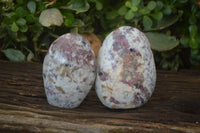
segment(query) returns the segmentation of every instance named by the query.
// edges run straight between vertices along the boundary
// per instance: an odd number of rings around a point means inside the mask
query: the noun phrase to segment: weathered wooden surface
[[[59,132],[57,133],[66,132],[82,132],[84,133],[89,132],[93,133],[98,132],[102,133],[107,132],[113,133],[118,132],[183,132],[200,132],[200,71],[196,71],[182,70],[178,72],[158,71],[156,89],[150,101],[142,107],[137,109],[123,110],[112,110],[107,108],[101,104],[96,95],[94,89],[89,94],[79,108],[69,110],[58,108],[51,106],[47,103],[43,87],[42,72],[42,64],[22,63],[16,63],[0,61],[0,132]]]

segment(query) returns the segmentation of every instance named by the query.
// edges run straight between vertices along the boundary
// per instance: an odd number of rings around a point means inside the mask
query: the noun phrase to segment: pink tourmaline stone
[[[127,26],[123,26],[115,30],[108,35],[104,41],[102,46],[99,52],[97,61],[98,63],[97,67],[96,90],[98,96],[101,102],[106,106],[110,108],[118,109],[122,109],[135,108],[141,106],[146,103],[151,96],[154,90],[156,81],[156,70],[153,55],[150,46],[149,42],[145,35],[140,31],[138,29]]]

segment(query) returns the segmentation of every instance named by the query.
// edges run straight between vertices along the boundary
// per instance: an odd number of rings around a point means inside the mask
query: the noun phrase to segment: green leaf
[[[132,7],[133,6],[138,6],[140,4],[141,0],[131,0]]]
[[[135,12],[139,9],[135,6],[132,6],[131,9],[134,13]]]
[[[3,23],[7,23],[5,24],[10,25],[14,22],[13,21],[11,18],[7,17],[6,16],[3,20]]]
[[[157,1],[157,5],[156,8],[158,11],[162,9],[163,7],[163,2],[161,1]]]
[[[29,51],[29,53],[27,57],[27,61],[30,62],[34,57],[34,55],[32,51]]]
[[[189,41],[189,37],[187,36],[183,36],[182,38],[181,36],[180,42],[183,46],[183,47],[187,48],[188,46]]]
[[[110,20],[113,19],[114,19],[118,16],[118,12],[114,10],[112,11],[107,13],[106,15],[106,19]]]
[[[140,13],[143,15],[149,14],[150,12],[150,10],[149,9],[145,7],[145,8],[140,9],[139,12]]]
[[[162,64],[162,69],[167,70],[169,67],[169,65],[167,61],[164,61]]]
[[[161,33],[152,32],[149,32],[145,33],[145,34],[149,40],[150,44],[151,44],[151,48],[158,51],[165,51],[170,50],[177,46],[179,43],[179,41],[174,37]]]
[[[71,25],[71,26],[76,27],[81,27],[85,25],[83,21],[79,19],[74,19],[74,20]]]
[[[30,14],[26,16],[26,19],[28,23],[32,23],[35,22],[35,19],[33,15],[31,14]]]
[[[11,38],[12,39],[16,39],[17,37],[17,32],[13,32],[11,28],[8,28],[8,34]]]
[[[200,18],[200,11],[197,11],[195,14],[195,15],[199,20]]]
[[[78,30],[79,33],[93,33],[94,32],[94,28],[91,26],[87,26],[89,27],[80,27]]]
[[[19,28],[15,22],[13,22],[12,26],[11,24],[11,29],[13,32],[17,32],[19,29]]]
[[[189,29],[190,36],[194,38],[197,34],[198,32],[198,27],[195,25],[191,25],[190,24]]]
[[[191,38],[189,42],[189,46],[194,49],[197,49],[198,47],[198,43],[197,43],[195,38]]]
[[[101,2],[97,1],[96,2],[96,9],[100,11],[101,9],[102,11],[103,5]]]
[[[161,20],[163,17],[163,13],[161,12],[157,12],[153,14],[152,13],[152,17],[157,20]]]
[[[78,13],[84,12],[88,11],[88,10],[90,6],[87,1],[88,0],[70,0],[67,5],[69,5],[65,8],[70,9],[76,11]]]
[[[26,16],[27,13],[26,10],[25,11],[22,7],[18,7],[15,12],[19,17],[23,17]]]
[[[74,15],[71,13],[66,13],[65,16],[64,22],[65,26],[70,26],[74,20]]]
[[[27,32],[28,30],[28,26],[26,25],[22,25],[24,26],[20,26],[20,31],[23,32]]]
[[[78,33],[78,27],[74,27],[76,28],[73,28],[69,31],[72,33]]]
[[[13,49],[5,49],[7,50],[2,50],[2,51],[5,55],[10,61],[25,61],[25,56],[21,51]]]
[[[122,16],[126,14],[127,10],[126,6],[122,6],[118,11],[118,14]]]
[[[23,4],[23,0],[17,0],[18,5],[19,4]]]
[[[22,18],[20,18],[15,22],[19,25],[22,26],[26,24],[26,20]]]
[[[27,41],[27,39],[26,35],[22,34],[18,34],[17,41],[22,42]]]
[[[145,29],[146,30],[151,28],[152,24],[152,20],[149,18],[151,17],[145,16],[143,18],[143,25]]]
[[[148,30],[148,31],[152,30],[151,31],[155,30],[159,30],[164,29],[172,25],[178,21],[180,17],[180,15],[173,15],[175,14],[172,15],[163,17],[160,21],[156,21],[156,23],[154,23],[154,25],[149,29]]]
[[[197,33],[199,34],[195,36],[195,38],[198,44],[200,44],[200,33]]]
[[[191,24],[195,24],[197,21],[196,16],[195,18],[194,14],[191,14],[190,18],[189,19],[189,23]]]
[[[50,8],[52,9],[47,9],[43,11],[42,12],[39,17],[39,22],[43,25],[41,26],[49,27],[53,25],[60,26],[62,25],[63,21],[63,17],[60,11],[56,8]]]
[[[8,36],[7,35],[7,34],[0,34],[0,40]],[[5,30],[0,28],[0,33],[4,33],[5,31]]]
[[[156,2],[155,1],[152,1],[148,2],[147,8],[150,10],[153,10],[156,6]]]
[[[43,30],[43,28],[41,24],[37,23],[36,23],[33,25],[29,26],[29,28],[30,32],[35,34],[39,32],[42,32]]]
[[[191,55],[197,56],[198,54],[199,56],[199,50],[197,49],[191,49],[190,52],[191,50]]]
[[[129,8],[131,8],[132,7],[132,3],[130,1],[126,1],[125,6]]]
[[[132,10],[129,10],[125,15],[125,19],[128,20],[129,20],[133,19],[134,15],[134,14]]]
[[[30,13],[34,14],[36,10],[36,3],[33,1],[29,1],[27,4],[27,8],[29,9]]]
[[[172,9],[168,6],[164,9],[163,13],[166,15],[170,15],[172,13]]]

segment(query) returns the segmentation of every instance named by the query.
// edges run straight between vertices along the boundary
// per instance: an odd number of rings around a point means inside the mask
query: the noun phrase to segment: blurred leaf
[[[164,29],[172,25],[178,21],[180,16],[178,15],[169,15],[171,16],[166,16],[161,19],[160,21],[156,21],[156,23],[154,23],[154,25],[149,29],[148,30],[148,31],[159,30]]]
[[[33,25],[29,26],[30,32],[34,34],[42,31],[42,27],[43,28],[41,24],[37,23],[36,23]]]
[[[129,20],[133,19],[134,15],[134,14],[132,10],[129,10],[125,15],[125,19],[128,20]]]
[[[39,21],[43,26],[48,27],[53,26],[51,25],[61,26],[63,22],[63,17],[59,10],[56,8],[50,8],[52,9],[47,9],[43,11],[42,12],[39,17]]]
[[[83,21],[79,19],[74,19],[74,20],[71,25],[72,26],[77,27],[81,27],[85,25]]]
[[[64,22],[65,26],[70,26],[74,20],[74,15],[72,13],[69,13],[65,14],[66,19],[65,17]]]
[[[28,30],[28,26],[26,25],[22,25],[24,26],[20,26],[20,31],[23,32],[27,32]]]
[[[72,33],[78,33],[78,27],[74,27],[76,28],[73,28],[69,31]]]
[[[152,17],[157,20],[161,20],[163,17],[163,16],[162,12],[157,12],[153,14],[152,13]]]
[[[90,26],[86,28],[84,27],[80,27],[78,31],[80,32],[78,33],[93,33],[94,32],[94,28],[91,26]]]
[[[189,29],[190,36],[194,38],[197,34],[198,32],[198,27],[195,25],[191,25],[190,24]]]
[[[189,46],[194,49],[197,49],[198,47],[198,43],[197,43],[195,38],[191,38],[189,42]]]
[[[103,5],[101,2],[97,1],[96,2],[96,9],[100,11],[101,9],[102,11]]]
[[[145,8],[140,9],[139,12],[140,13],[143,15],[149,14],[150,12],[150,10],[149,9],[145,7]]]
[[[134,13],[135,12],[139,9],[135,6],[132,6],[131,9]]]
[[[2,50],[2,51],[5,55],[10,61],[25,61],[25,56],[21,51],[13,49],[5,49],[7,50]]]
[[[122,6],[118,11],[118,14],[122,16],[126,14],[127,10],[126,6]]]
[[[151,28],[152,24],[152,20],[149,18],[151,17],[145,16],[143,18],[143,25],[146,30]]]
[[[23,0],[16,0],[18,4],[23,4]]]
[[[7,31],[8,29],[8,33],[9,37],[12,37],[9,39],[13,40],[11,39],[16,39],[17,37],[17,32],[13,32],[12,29],[8,28]]]
[[[106,15],[106,19],[110,20],[113,19],[114,19],[118,16],[118,12],[114,10],[112,11],[107,13]]]
[[[23,34],[18,34],[17,40],[20,42],[22,42],[27,41],[27,37]]]
[[[132,3],[130,1],[126,1],[125,6],[131,8],[132,7]]]
[[[22,18],[20,18],[15,22],[19,25],[22,26],[26,24],[26,20]]]
[[[180,42],[186,49],[188,46],[189,41],[189,37],[185,36],[183,36],[184,37],[181,37]]]
[[[162,9],[163,7],[163,2],[161,1],[157,1],[157,5],[156,8],[158,11]]]
[[[149,1],[147,5],[147,7],[149,10],[153,10],[156,6],[156,2],[154,1]]]
[[[133,6],[138,6],[140,4],[141,0],[131,0],[132,7]]]
[[[17,32],[19,29],[19,28],[14,21],[11,27],[11,29],[13,32]]]
[[[68,3],[67,9],[75,10],[77,13],[85,12],[88,11],[88,10],[90,7],[87,1],[88,0],[70,0]]]
[[[193,15],[195,14],[191,14],[189,20],[190,25],[191,24],[195,24],[197,21],[195,16]]]
[[[195,37],[196,40],[199,45],[200,43],[200,33],[198,33]]]
[[[6,37],[8,35],[6,34],[0,34],[0,39],[2,39]],[[0,28],[0,33],[3,33],[4,31],[5,30]]]
[[[150,32],[149,32],[145,33],[145,34],[149,40],[150,44],[151,44],[151,48],[158,51],[165,51],[170,50],[177,46],[179,43],[178,39],[177,41],[176,38],[162,33]]]
[[[32,23],[35,22],[35,19],[33,15],[31,14],[30,14],[26,16],[26,19],[28,23]]]
[[[15,12],[19,17],[23,17],[27,15],[26,9],[25,11],[22,7],[18,7]]]
[[[198,18],[200,18],[200,11],[197,11],[198,12],[194,15]]]
[[[29,51],[29,53],[27,57],[27,61],[30,62],[34,57],[34,55],[32,51]]]
[[[164,9],[163,13],[166,15],[170,15],[172,12],[171,8],[168,6]]]
[[[13,20],[11,18],[7,17],[5,19],[4,17],[3,23],[5,23],[9,25],[13,23]]]
[[[191,49],[190,51],[192,55],[197,56],[199,54],[199,50],[197,49]]]
[[[27,8],[29,9],[30,13],[34,14],[36,10],[36,3],[33,1],[29,1],[27,4]]]
[[[166,61],[165,60],[162,64],[162,69],[166,70],[169,69],[169,63]]]

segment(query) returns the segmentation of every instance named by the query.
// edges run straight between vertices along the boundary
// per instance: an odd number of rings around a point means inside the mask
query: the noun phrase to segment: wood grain
[[[70,132],[74,133],[78,132],[85,133],[89,132],[94,133],[100,133],[139,132],[187,132],[196,133],[200,132],[200,71],[182,70],[178,72],[158,71],[157,74],[157,82],[155,91],[149,102],[142,107],[137,109],[121,110],[115,110],[109,109],[102,105],[96,95],[94,87],[79,108],[73,109],[64,109],[51,106],[47,103],[43,87],[42,72],[42,64],[32,63],[17,63],[0,61],[0,132],[60,132],[58,133],[66,132]]]

